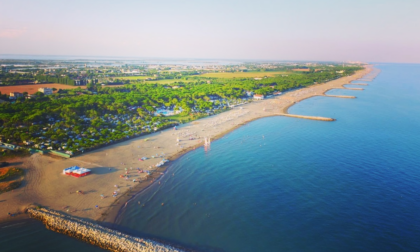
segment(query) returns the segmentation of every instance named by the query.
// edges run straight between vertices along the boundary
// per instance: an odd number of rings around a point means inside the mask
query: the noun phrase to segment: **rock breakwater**
[[[48,229],[71,236],[100,247],[112,251],[120,251],[129,252],[133,251],[148,252],[179,252],[184,251],[149,239],[144,239],[127,235],[117,231],[86,221],[51,210],[42,208],[38,209],[27,209],[31,217],[42,221]]]

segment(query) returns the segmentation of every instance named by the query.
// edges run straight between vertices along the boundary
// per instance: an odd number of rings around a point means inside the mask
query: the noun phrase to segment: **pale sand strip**
[[[22,160],[18,160],[27,171],[24,186],[11,192],[0,194],[0,218],[6,218],[8,212],[15,213],[21,211],[32,203],[41,205],[76,216],[96,220],[104,220],[108,222],[113,222],[119,210],[133,195],[129,190],[131,186],[133,192],[138,191],[152,183],[152,178],[146,180],[145,173],[137,173],[136,168],[148,170],[150,166],[154,165],[163,159],[150,157],[163,155],[172,161],[177,157],[202,145],[204,137],[210,137],[214,140],[220,137],[242,125],[259,118],[271,116],[285,115],[289,107],[302,100],[315,96],[323,96],[329,89],[340,88],[354,80],[360,79],[371,71],[372,67],[369,66],[351,76],[297,90],[286,92],[280,96],[243,105],[223,113],[180,126],[177,132],[171,129],[126,141],[69,159],[55,158],[36,154]],[[93,170],[93,174],[82,178],[67,177],[61,173],[63,169],[76,164]],[[158,168],[152,177],[158,178],[161,172],[165,172],[165,168]],[[324,119],[312,116],[286,115],[297,117],[320,120]],[[126,167],[130,176],[130,180],[125,180],[119,177],[125,173]],[[178,174],[166,174],[169,180]],[[77,190],[85,191],[84,195],[75,194]],[[119,195],[115,198],[111,196],[116,189]],[[147,161],[138,161],[142,157],[149,157]],[[141,183],[132,181],[142,179]],[[95,209],[95,205],[99,205],[100,209]],[[375,78],[370,73],[369,78]],[[101,193],[106,197],[101,199]],[[333,120],[331,117],[324,120]],[[118,189],[113,186],[118,184]],[[179,137],[179,145],[176,144]]]
[[[354,88],[344,87],[341,89],[355,90],[360,90],[360,91],[365,89],[361,88]]]
[[[326,97],[331,97],[342,98],[353,99],[357,97],[355,96],[341,95],[323,95]]]

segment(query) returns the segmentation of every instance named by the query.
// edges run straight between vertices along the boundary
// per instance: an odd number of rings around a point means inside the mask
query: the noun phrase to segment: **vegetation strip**
[[[23,170],[18,168],[12,167],[10,168],[0,168],[0,181],[7,180],[5,179],[12,178],[18,176],[20,176],[24,174]],[[6,173],[5,171],[3,175],[3,170],[6,170]]]
[[[60,90],[56,93],[48,94],[38,93],[35,98],[25,100],[24,96],[16,97],[15,102],[5,102],[0,105],[0,139],[7,148],[15,148],[5,145],[23,146],[35,149],[60,151],[69,155],[73,155],[95,149],[115,142],[150,133],[203,117],[216,114],[227,110],[236,105],[250,102],[255,99],[254,95],[261,97],[279,94],[284,91],[313,85],[353,74],[361,66],[350,66],[344,67],[331,65],[323,65],[318,69],[305,68],[303,72],[293,72],[290,67],[279,68],[275,71],[267,72],[265,77],[253,78],[239,77],[243,76],[262,76],[264,72],[222,73],[213,73],[217,76],[224,76],[235,75],[239,78],[205,78],[203,75],[178,73],[159,73],[157,78],[181,78],[177,84],[166,84],[132,83],[118,87],[102,87],[93,81],[86,84],[87,90]],[[53,79],[66,74],[65,71],[56,70],[47,74],[40,70],[36,75],[38,81],[51,81],[66,82],[72,75],[59,80]],[[7,73],[4,78],[12,79],[13,74]]]

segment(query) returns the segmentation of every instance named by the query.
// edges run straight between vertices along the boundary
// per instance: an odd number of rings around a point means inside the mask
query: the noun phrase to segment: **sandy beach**
[[[106,223],[113,223],[116,217],[129,199],[138,192],[158,179],[167,171],[165,167],[156,168],[155,165],[164,159],[170,159],[169,163],[181,155],[204,144],[204,138],[209,138],[213,141],[231,131],[249,122],[263,117],[284,115],[288,116],[287,111],[289,107],[298,102],[314,96],[323,96],[327,90],[346,87],[342,86],[361,78],[373,70],[371,65],[353,75],[325,83],[313,85],[309,87],[287,92],[279,96],[238,106],[229,111],[179,126],[177,130],[169,129],[109,146],[69,159],[58,158],[36,154],[19,160],[9,161],[26,170],[24,183],[19,189],[6,193],[0,194],[0,220],[12,218],[7,213],[19,213],[32,204],[36,204],[75,216],[92,220],[102,221]],[[93,170],[92,174],[81,178],[70,177],[62,174],[63,169],[75,165]],[[129,174],[129,179],[121,178],[122,174]],[[177,176],[177,174],[165,174],[165,176]],[[354,91],[356,98],[358,93],[363,91]],[[152,175],[148,176],[147,171],[151,171]],[[147,156],[147,160],[140,159]],[[307,119],[318,119],[313,117]],[[82,191],[82,194],[75,191]]]

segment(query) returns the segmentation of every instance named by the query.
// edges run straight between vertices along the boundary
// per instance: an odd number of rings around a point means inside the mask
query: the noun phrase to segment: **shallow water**
[[[356,95],[357,99],[344,99],[328,97],[315,97],[302,101],[289,109],[290,113],[337,118],[334,122],[314,121],[294,118],[276,117],[260,119],[238,129],[212,143],[211,150],[206,152],[201,148],[187,154],[172,163],[159,184],[154,184],[129,204],[119,222],[130,233],[155,237],[205,251],[352,251],[417,251],[420,247],[420,204],[419,200],[420,184],[420,133],[418,129],[420,122],[420,65],[383,64],[378,66],[383,72],[368,86],[352,86],[366,89],[362,91],[335,89],[327,94]],[[88,251],[99,250],[89,245],[42,228],[42,224],[34,221],[19,227],[0,228],[0,251]]]

